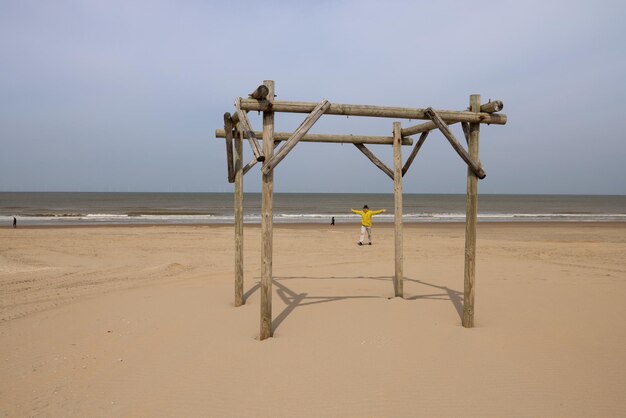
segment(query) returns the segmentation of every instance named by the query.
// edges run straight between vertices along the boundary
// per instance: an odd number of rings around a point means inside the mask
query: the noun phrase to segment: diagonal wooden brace
[[[469,123],[465,122],[461,122],[462,128],[465,138],[467,144],[469,145],[469,140],[470,134]]]
[[[433,109],[429,107],[425,111],[426,116],[428,116],[447,139],[455,150],[475,174],[478,178],[483,179],[486,175],[479,162],[474,161],[458,141],[441,118]]]
[[[240,102],[242,98],[238,98],[235,104],[238,117],[238,122],[242,125],[244,134],[248,139],[252,149],[254,155],[257,161],[264,161],[265,157],[262,152],[258,143],[257,142],[254,132],[251,128],[249,120],[246,113],[241,110]]]
[[[418,152],[428,136],[430,131],[426,131],[421,134],[421,135],[418,141],[411,152],[409,156],[402,169],[402,176],[404,176],[410,167]]]
[[[258,162],[256,158],[253,158],[252,160],[243,167],[243,175],[244,175]],[[277,141],[274,144],[274,148],[276,148],[280,143],[281,142]]]
[[[420,124],[405,128],[403,128],[401,132],[403,137],[425,132],[437,129],[436,123],[429,121]],[[449,126],[460,122],[454,122],[446,122]]]
[[[233,126],[230,113],[226,112],[224,115],[224,129],[226,133],[226,140],[225,138],[226,146],[227,161],[228,181],[230,183],[234,183],[235,179],[234,165],[233,152]]]
[[[265,163],[262,170],[264,174],[267,174],[276,167],[305,135],[310,129],[332,104],[324,98],[305,119],[302,123],[287,140],[273,157],[269,161]]]
[[[258,162],[256,158],[253,158],[252,160],[243,167],[243,175],[244,175]]]
[[[388,167],[373,154],[364,144],[358,143],[353,143],[357,148],[381,170],[386,174],[393,180],[395,180],[393,171]]]

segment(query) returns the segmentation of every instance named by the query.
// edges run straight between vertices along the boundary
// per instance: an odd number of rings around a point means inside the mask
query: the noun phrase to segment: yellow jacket
[[[352,212],[361,216],[362,218],[361,225],[367,227],[371,227],[372,223],[372,216],[375,215],[385,212],[387,210],[375,210],[377,211],[368,210],[367,212],[360,210],[351,209]]]

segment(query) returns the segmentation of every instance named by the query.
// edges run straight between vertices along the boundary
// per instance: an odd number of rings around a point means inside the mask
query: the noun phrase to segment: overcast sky
[[[1,1],[0,6],[0,191],[231,191],[226,176],[224,139],[214,139],[214,130],[223,124],[223,112],[232,111],[234,98],[248,94],[265,79],[275,80],[278,100],[287,100],[401,106],[464,110],[472,93],[504,101],[508,125],[481,126],[480,154],[487,176],[479,185],[480,193],[535,193],[626,194],[626,79],[626,3],[621,1],[421,1],[250,1]],[[352,145],[299,143],[275,171],[276,192],[392,192],[394,184]],[[464,193],[466,166],[439,132],[432,132],[405,178],[405,191],[419,193]],[[310,132],[390,135],[394,119],[324,116]],[[306,115],[276,115],[276,130],[293,131]],[[256,167],[244,178],[246,191],[260,191],[260,168]],[[370,147],[382,159],[391,165],[391,146]],[[259,115],[250,114],[255,129],[262,128]],[[249,146],[245,144],[246,160],[250,158]],[[402,121],[404,128],[417,122]],[[462,138],[459,126],[452,130]]]

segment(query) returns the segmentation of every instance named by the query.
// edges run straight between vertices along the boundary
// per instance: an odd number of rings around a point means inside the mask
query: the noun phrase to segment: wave
[[[145,214],[137,213],[129,214],[101,213],[79,214],[65,213],[63,214],[39,214],[18,216],[18,223],[28,225],[56,225],[139,224],[232,224],[234,220],[233,214],[188,214],[157,213]],[[479,221],[488,222],[566,222],[570,221],[585,222],[626,222],[626,214],[620,213],[603,213],[597,214],[585,213],[480,213],[478,217]],[[301,214],[287,213],[276,213],[273,218],[275,223],[329,223],[333,216],[337,224],[358,222],[360,216],[352,214],[305,213]],[[408,223],[415,222],[465,222],[465,214],[453,212],[447,213],[422,213],[408,213],[403,215],[403,220]],[[394,222],[394,214],[385,213],[375,216],[375,222],[384,223]],[[244,223],[260,223],[261,219],[260,213],[244,215]],[[0,224],[11,224],[13,217],[0,215]]]

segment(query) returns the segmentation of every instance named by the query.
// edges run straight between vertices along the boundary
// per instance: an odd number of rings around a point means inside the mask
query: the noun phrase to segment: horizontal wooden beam
[[[262,171],[265,175],[273,170],[287,155],[305,135],[331,105],[328,100],[324,99],[316,107],[305,119],[302,123],[287,140],[280,149],[269,161],[265,162]]]
[[[325,114],[332,115],[380,117],[408,119],[429,119],[425,113],[425,109],[419,108],[411,108],[342,104],[337,104],[333,103]],[[247,111],[266,111],[270,110],[274,112],[299,113],[311,113],[318,103],[310,102],[275,101],[271,104],[267,101],[260,101],[252,99],[241,99],[240,104],[242,110]],[[466,122],[496,124],[505,125],[507,120],[507,116],[503,114],[478,113],[466,111],[437,110],[437,112],[443,120],[449,123],[458,122]]]
[[[384,144],[393,145],[393,137],[379,136],[349,135],[307,134],[299,141],[304,142],[331,143],[354,143],[378,145]],[[286,132],[274,132],[274,141],[286,141],[293,134]],[[215,132],[215,138],[225,138],[226,135],[224,129],[217,129]],[[413,140],[409,137],[404,137],[402,140],[402,145],[409,146],[413,144]],[[261,132],[256,131],[252,133],[257,137],[261,137]]]
[[[394,172],[388,167],[380,160],[363,144],[359,143],[353,144],[375,165],[386,174],[393,180],[395,180]]]
[[[486,175],[479,162],[474,160],[462,146],[454,136],[445,123],[433,109],[429,108],[425,110],[427,114],[437,126],[437,127],[448,140],[452,146],[459,155],[466,163],[471,170],[475,173],[478,178],[483,179]]]

